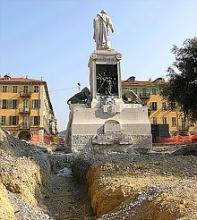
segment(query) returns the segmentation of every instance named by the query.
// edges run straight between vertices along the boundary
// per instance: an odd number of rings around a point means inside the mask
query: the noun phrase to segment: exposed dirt
[[[56,154],[50,153],[45,149],[38,146],[28,144],[12,137],[7,133],[0,129],[0,220],[62,220],[93,219],[89,201],[88,198],[86,189],[81,185],[75,181],[74,177],[68,173],[65,178],[65,171],[69,171],[69,169],[65,169],[61,170],[64,167],[70,162],[65,154]],[[64,176],[58,176],[56,172],[60,169],[62,173],[57,173]]]
[[[163,157],[159,154],[157,157],[141,155],[138,159],[136,157],[133,161],[125,160],[109,162],[97,163],[90,167],[87,174],[87,180],[89,187],[89,191],[91,198],[91,202],[94,212],[98,216],[102,216],[103,214],[111,212],[112,213],[99,219],[114,219],[119,220],[123,219],[142,220],[154,220],[193,219],[197,219],[197,161],[195,156],[167,156]],[[149,192],[152,187],[154,188],[158,188],[158,191],[154,197],[149,196]],[[140,198],[141,194],[143,198]]]
[[[92,212],[88,195],[89,194],[91,199],[91,205],[96,216],[103,220],[120,220],[124,219],[133,220],[172,220],[176,219],[187,220],[197,219],[197,167],[196,152],[197,146],[186,146],[172,154],[169,152],[152,152],[146,155],[132,154],[95,154],[87,153],[76,156],[50,152],[40,147],[31,145],[13,138],[0,129],[0,220],[90,220],[95,219]],[[87,184],[89,193],[83,185],[77,182],[73,176],[71,171],[68,167],[72,165],[73,173],[82,181]]]
[[[56,220],[67,220],[65,219],[74,220],[81,219],[87,220],[94,219],[92,213],[92,212],[85,187],[78,183],[76,181],[73,177],[65,177],[54,175],[53,174],[49,180],[44,192],[44,203],[48,210],[49,215],[53,217]]]

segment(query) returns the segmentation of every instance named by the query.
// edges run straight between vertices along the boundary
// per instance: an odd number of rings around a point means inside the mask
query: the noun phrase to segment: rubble
[[[78,176],[83,181],[88,185],[89,193],[93,210],[96,216],[100,219],[130,219],[135,220],[139,219],[154,220],[164,219],[168,220],[175,219],[197,219],[197,213],[197,161],[195,156],[182,156],[184,155],[175,156],[169,153],[168,154],[162,153],[153,153],[140,155],[136,154],[90,154],[86,153],[78,156],[73,167],[74,174]],[[153,189],[158,189],[158,193],[150,199],[149,193]],[[139,200],[141,195],[144,195],[144,200]],[[141,202],[134,206],[136,200]]]
[[[8,193],[6,189],[2,183],[0,181],[0,220],[10,220],[14,219],[14,209],[8,197]]]
[[[69,177],[73,177],[72,172],[73,171],[69,168],[65,167],[64,168],[58,171],[57,176]]]
[[[197,219],[197,162],[195,154],[190,155],[184,152],[193,152],[193,148],[186,149],[180,148],[174,152],[152,152],[145,154],[136,153],[92,152],[84,152],[80,154],[74,154],[54,153],[40,147],[29,145],[28,143],[19,141],[0,129],[0,220],[35,220],[39,219],[48,220],[79,219],[94,219],[87,196],[87,192],[80,184],[76,182],[75,177],[88,187],[88,195],[90,196],[91,206],[97,218],[101,220],[114,219],[120,220],[125,219],[139,220],[140,219],[146,220]]]
[[[21,220],[54,220],[54,219],[45,213],[40,209],[38,207],[34,207],[30,205],[27,203],[16,194],[9,192],[8,191],[9,198],[14,207],[15,212],[14,213],[16,219]]]
[[[92,215],[89,201],[86,192],[81,185],[77,183],[71,173],[70,164],[75,158],[74,154],[54,153],[44,148],[30,144],[12,137],[6,132],[0,129],[0,220],[48,220],[81,219],[81,215],[90,220]]]
[[[184,145],[172,153],[172,155],[185,155],[183,156],[192,155],[197,156],[197,144],[187,144],[189,145]]]
[[[2,197],[7,198],[7,206],[10,210],[4,209],[5,214],[0,213],[0,219],[5,220],[6,218],[11,220],[14,219],[26,219],[28,220],[37,219],[32,217],[31,218],[21,217],[23,216],[17,217],[16,213],[22,212],[27,213],[29,208],[26,207],[33,207],[30,209],[34,210],[34,207],[38,206],[42,199],[42,195],[41,191],[43,186],[46,184],[47,180],[50,175],[51,171],[50,160],[49,155],[46,150],[36,146],[28,144],[27,142],[21,141],[9,135],[7,132],[0,129],[0,184],[3,185],[5,193],[8,195]],[[18,207],[15,201],[19,201],[20,207],[24,207],[18,211]],[[51,219],[45,216],[45,217],[38,219]],[[33,216],[33,210],[29,216]]]

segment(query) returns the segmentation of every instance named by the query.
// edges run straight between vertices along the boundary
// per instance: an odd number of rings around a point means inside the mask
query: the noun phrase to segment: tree
[[[179,106],[184,115],[184,118],[191,121],[197,121],[197,38],[195,37],[191,39],[187,39],[183,44],[183,47],[179,48],[177,46],[173,46],[172,51],[175,56],[175,61],[172,66],[167,69],[169,80],[165,85],[162,91],[162,95],[169,101],[178,103]]]

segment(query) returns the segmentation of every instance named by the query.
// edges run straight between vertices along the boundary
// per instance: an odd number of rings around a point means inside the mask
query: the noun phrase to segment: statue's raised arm
[[[93,23],[94,29],[94,35],[93,37],[96,43],[96,49],[110,49],[111,47],[111,43],[109,37],[109,30],[110,28],[113,34],[114,30],[113,24],[110,17],[108,16],[106,11],[104,10],[101,11],[101,12],[97,14],[97,15],[94,19]]]

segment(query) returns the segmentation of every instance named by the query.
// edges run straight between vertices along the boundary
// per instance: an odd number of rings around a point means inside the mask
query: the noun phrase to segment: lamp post
[[[79,93],[81,90],[81,84],[79,83],[77,83]]]

